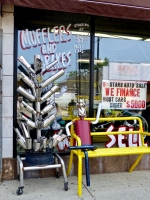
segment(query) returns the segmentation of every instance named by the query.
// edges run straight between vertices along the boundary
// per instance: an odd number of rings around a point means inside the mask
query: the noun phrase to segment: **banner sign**
[[[120,63],[110,62],[109,65],[109,79],[118,80],[140,80],[141,82],[141,65],[139,64],[124,63]]]
[[[149,81],[150,79],[150,64],[144,63],[139,64],[131,63],[124,63],[110,62],[109,65],[108,69],[109,71],[109,79],[113,80],[117,80],[138,81]]]
[[[142,110],[146,109],[146,102],[147,86],[147,82],[127,81],[117,81],[107,80],[103,80],[102,83],[102,109],[128,109],[129,110],[133,109]]]

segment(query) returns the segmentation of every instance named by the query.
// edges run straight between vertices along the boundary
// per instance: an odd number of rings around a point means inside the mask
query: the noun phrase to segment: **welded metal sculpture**
[[[18,67],[20,71],[21,79],[25,87],[20,86],[16,89],[19,94],[17,102],[17,117],[18,127],[14,128],[17,136],[17,142],[22,148],[26,150],[26,154],[25,158],[19,156],[21,155],[17,155],[17,173],[20,181],[20,185],[17,190],[17,194],[20,195],[23,193],[24,183],[23,179],[24,175],[23,176],[24,171],[32,170],[49,169],[56,168],[56,177],[59,178],[60,176],[59,172],[59,168],[62,168],[62,172],[64,177],[64,188],[66,192],[68,189],[68,183],[66,174],[65,165],[63,159],[54,151],[54,147],[58,145],[59,142],[66,138],[66,134],[63,133],[63,129],[60,125],[60,131],[49,138],[42,134],[43,130],[49,131],[49,127],[52,122],[56,121],[56,117],[57,111],[55,101],[55,92],[60,89],[60,93],[57,94],[57,98],[62,96],[67,89],[65,85],[61,89],[53,82],[65,74],[64,70],[60,70],[53,75],[47,79],[43,81],[43,75],[51,69],[58,61],[56,60],[49,65],[43,68],[41,59],[39,55],[35,55],[34,58],[34,68],[27,62],[23,56],[19,57],[18,59],[24,67],[20,66]],[[36,137],[31,137],[35,129]],[[23,167],[23,159],[28,166]],[[59,159],[60,165],[58,162]],[[32,115],[33,117],[29,116]],[[30,131],[33,130],[33,132]]]
[[[25,69],[20,71],[21,78],[27,87],[26,89],[21,86],[17,87],[17,91],[21,96],[18,97],[17,106],[17,117],[19,128],[14,128],[17,135],[17,142],[21,147],[25,149],[29,152],[31,151],[38,152],[45,152],[49,149],[53,149],[57,145],[59,141],[63,140],[66,136],[61,129],[57,135],[55,135],[48,140],[46,137],[41,135],[41,131],[49,127],[49,126],[56,118],[57,110],[55,106],[55,92],[60,89],[60,94],[57,94],[57,98],[63,95],[67,88],[64,85],[61,89],[56,85],[54,85],[54,81],[65,74],[64,70],[60,70],[51,76],[47,79],[43,81],[43,75],[51,69],[58,61],[56,60],[47,66],[42,69],[43,64],[39,55],[35,55],[34,58],[34,68],[27,62],[23,56],[19,57],[18,59],[20,62],[26,69],[22,67],[19,69]],[[36,129],[36,139],[32,140],[30,133],[30,129]],[[25,113],[22,110],[26,111],[34,116],[34,121]],[[48,102],[45,107],[41,109],[41,103]],[[23,100],[26,99],[31,103],[29,104]],[[43,120],[43,118],[46,114],[46,116]],[[35,106],[31,106],[30,104],[34,105]]]

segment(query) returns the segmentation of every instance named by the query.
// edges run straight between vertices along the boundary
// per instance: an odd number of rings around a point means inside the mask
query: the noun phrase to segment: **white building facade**
[[[17,48],[14,42],[15,35],[14,34],[15,25],[14,18],[14,12],[15,4],[12,0],[12,4],[5,4],[4,0],[1,6],[0,25],[0,30],[1,28],[3,33],[2,42],[2,70],[1,68],[2,74],[2,124],[1,147],[0,145],[1,151],[1,160],[2,158],[1,167],[1,179],[12,179],[16,178],[16,155],[17,155],[15,134],[13,129],[14,119],[14,108],[16,108],[16,102],[14,102],[14,95],[17,95],[14,91],[14,86],[16,89],[16,84],[17,80],[15,80],[17,76],[14,64],[15,62],[14,53],[16,48]],[[92,115],[93,109],[93,95],[94,97],[93,91],[96,91],[94,84],[94,77],[90,86],[91,88],[89,92],[87,92],[89,95],[88,101],[89,107],[89,115]],[[124,13],[123,17],[116,12],[116,16],[118,20],[118,18],[131,19],[135,19],[139,20],[139,15],[135,16],[131,16],[131,12],[129,12],[129,17]],[[149,154],[142,162],[138,169],[150,169],[146,161],[148,159],[149,161]],[[143,9],[140,4],[138,9],[137,5],[129,5],[124,7],[131,9],[136,9],[140,12],[143,12],[139,9]],[[121,157],[120,161],[121,165],[121,171],[127,170],[123,167],[124,163]],[[82,14],[87,14],[87,16],[95,13],[92,9],[87,12]],[[150,19],[146,18],[147,15],[143,16],[143,21],[150,21]],[[64,10],[59,8],[58,11],[71,12],[68,7],[68,11],[64,9]],[[106,16],[113,18],[112,13],[107,13],[106,12]],[[64,159],[67,164],[68,154]],[[118,167],[114,166],[114,172],[116,168],[118,172],[119,171]],[[105,15],[101,9],[101,16],[105,16]],[[94,60],[94,53],[90,58]],[[125,158],[127,164],[129,162],[128,158]],[[36,176],[38,175],[32,174],[26,176]],[[149,7],[145,12],[148,12],[148,9],[150,9],[150,4]],[[108,170],[102,172],[110,172],[108,168]],[[79,12],[76,10],[74,10],[74,13]],[[95,162],[100,162],[100,160],[96,160]],[[51,7],[47,7],[48,11]],[[57,11],[57,8],[53,9],[51,9]],[[118,5],[116,0],[116,4],[114,6]],[[27,5],[28,8],[31,5]],[[35,6],[34,8],[40,8]],[[46,6],[43,8],[46,10]],[[83,11],[79,11],[80,14]],[[87,49],[90,49],[89,45]],[[74,87],[73,85],[69,88]],[[96,15],[98,15],[97,11]],[[90,41],[89,44],[90,46]],[[149,93],[148,96],[149,98]],[[106,11],[107,12],[107,8]]]

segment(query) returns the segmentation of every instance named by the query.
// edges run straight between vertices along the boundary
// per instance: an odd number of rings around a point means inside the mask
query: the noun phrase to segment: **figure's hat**
[[[77,105],[81,105],[85,106],[85,104],[82,99],[79,99],[79,102],[78,100]]]

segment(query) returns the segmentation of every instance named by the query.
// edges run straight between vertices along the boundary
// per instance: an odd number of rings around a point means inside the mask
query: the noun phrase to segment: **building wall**
[[[14,6],[8,5],[3,5],[2,8],[2,12],[1,21],[0,26],[1,24],[1,29],[3,29],[3,46],[2,65],[2,158],[12,158],[13,156],[13,65],[14,39]]]
[[[2,93],[2,147],[3,169],[3,179],[12,179],[16,178],[16,159],[13,158],[13,77],[14,71],[13,73],[14,41],[14,6],[8,5],[2,5],[2,16],[0,16],[0,28],[3,29],[3,41],[2,74],[2,86],[3,84]],[[128,156],[124,157],[120,157],[100,158],[90,159],[90,164],[91,174],[97,173],[101,173],[120,172],[127,171],[133,160],[136,156]],[[42,170],[43,171],[36,171],[26,172],[25,177],[46,177],[54,175],[54,170],[47,170],[46,171]],[[140,163],[135,170],[143,170],[150,169],[150,155],[145,155]],[[77,159],[75,159],[73,169],[71,175],[77,175]],[[63,158],[65,163],[67,169],[69,156],[64,156]]]

